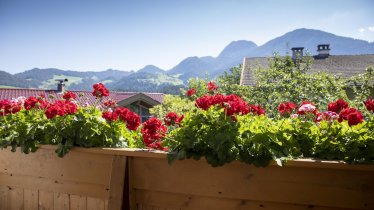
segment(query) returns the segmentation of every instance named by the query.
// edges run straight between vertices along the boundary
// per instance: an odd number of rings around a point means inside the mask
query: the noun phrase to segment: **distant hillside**
[[[148,65],[137,71],[122,71],[109,69],[109,70],[98,72],[88,71],[90,72],[68,71],[53,68],[45,69],[39,69],[37,68],[13,75],[0,71],[0,85],[41,88],[52,89],[56,87],[55,79],[60,78],[68,78],[67,88],[78,90],[90,90],[93,83],[102,82],[112,89],[118,90],[156,92],[158,91],[170,93],[178,92],[179,88],[187,84],[188,79],[192,77],[204,77],[208,76],[213,78],[228,70],[232,67],[242,63],[244,57],[266,57],[271,56],[275,52],[284,55],[290,52],[290,48],[295,47],[304,47],[306,51],[313,55],[316,54],[316,48],[318,44],[330,44],[331,52],[332,55],[345,55],[374,54],[374,43],[336,35],[323,31],[303,28],[289,32],[258,47],[254,42],[244,40],[234,41],[228,44],[217,57],[208,56],[200,57],[192,56],[183,60],[174,67],[168,70],[164,70],[153,65]]]
[[[7,86],[12,87],[16,87],[29,88],[34,86],[35,85],[28,81],[17,77],[4,71],[1,71],[0,69],[0,86],[4,86],[3,87]]]
[[[165,70],[159,68],[153,65],[148,65],[143,68],[137,71],[137,73],[165,73]]]
[[[151,92],[161,92],[173,94],[178,94],[180,90],[179,89],[184,86],[184,81],[180,79],[178,75],[171,75],[163,71],[158,71],[155,73],[148,72],[147,70],[140,70],[132,74],[124,77],[115,82],[108,84],[108,88],[115,90],[122,91],[128,91]]]
[[[38,88],[48,89],[52,89],[56,87],[56,83],[55,79],[67,78],[70,81],[66,83],[68,88],[72,89],[83,90],[90,89],[94,83],[100,82],[107,83],[116,82],[118,79],[131,74],[134,72],[129,72],[109,69],[109,70],[98,72],[91,71],[85,72],[67,70],[62,70],[53,68],[43,69],[35,68],[30,70],[20,73],[13,75],[19,78],[25,80],[33,84],[33,87]]]

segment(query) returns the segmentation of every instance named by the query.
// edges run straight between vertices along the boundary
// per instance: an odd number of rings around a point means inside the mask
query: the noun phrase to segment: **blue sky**
[[[319,29],[339,35],[370,41],[374,41],[374,1],[369,0],[254,0],[111,0],[0,0],[0,69],[12,73],[19,72],[37,67],[42,68],[54,67],[67,70],[94,71],[103,70],[111,68],[122,70],[137,70],[148,64],[153,64],[164,69],[169,69],[176,65],[185,58],[191,56],[217,56],[226,45],[235,40],[250,40],[259,45],[292,30],[299,28]]]

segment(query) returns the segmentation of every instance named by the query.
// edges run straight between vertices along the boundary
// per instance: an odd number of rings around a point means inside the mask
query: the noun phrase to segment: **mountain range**
[[[189,78],[194,77],[206,77],[207,75],[211,78],[218,76],[232,67],[242,63],[244,57],[267,57],[272,56],[274,52],[284,55],[289,53],[291,47],[304,47],[306,51],[314,55],[318,44],[330,44],[331,49],[330,54],[335,55],[343,55],[374,54],[374,42],[369,42],[352,38],[339,36],[326,32],[318,30],[301,28],[287,33],[281,36],[271,40],[258,47],[254,42],[244,40],[234,41],[228,44],[217,57],[208,56],[200,57],[193,56],[185,59],[171,69],[165,70],[153,65],[148,65],[137,71],[106,70],[98,72],[90,71],[86,72],[76,71],[69,71],[51,68],[43,69],[36,68],[12,75],[4,71],[0,71],[0,87],[5,86],[29,88],[37,88],[54,89],[56,85],[55,79],[60,78],[69,78],[68,89],[83,90],[90,90],[93,84],[99,82],[104,82],[111,90],[131,91],[156,92],[177,93],[181,87],[187,84]]]

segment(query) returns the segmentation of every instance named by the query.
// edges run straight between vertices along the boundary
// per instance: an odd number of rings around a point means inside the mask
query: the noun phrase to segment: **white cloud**
[[[362,33],[366,30],[364,28],[360,28],[357,30],[361,33]]]
[[[374,32],[374,26],[369,26],[367,29],[372,32]]]

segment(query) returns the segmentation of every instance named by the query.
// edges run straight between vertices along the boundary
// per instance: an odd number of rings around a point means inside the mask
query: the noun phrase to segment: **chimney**
[[[57,93],[62,93],[66,90],[64,90],[65,84],[65,82],[68,82],[68,79],[64,78],[66,79],[55,79],[57,80],[54,80],[58,82],[57,87]]]
[[[330,54],[329,55],[330,49],[330,44],[320,44],[317,46],[317,50],[318,54],[317,56],[320,58],[327,58]]]
[[[295,60],[298,58],[302,57],[303,55],[303,51],[304,47],[293,47],[292,49],[291,47],[292,53],[292,59]]]

